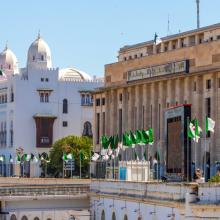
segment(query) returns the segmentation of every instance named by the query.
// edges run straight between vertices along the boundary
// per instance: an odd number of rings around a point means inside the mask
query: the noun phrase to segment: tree
[[[84,137],[71,136],[67,136],[57,141],[53,144],[49,154],[50,162],[48,166],[48,173],[56,177],[63,171],[63,162],[62,157],[64,152],[65,153],[67,154],[72,153],[75,161],[75,169],[74,174],[79,176],[80,156],[81,153],[81,165],[82,173],[84,176],[89,173],[88,167],[90,159],[90,156],[92,148],[92,141],[90,138],[83,136]]]

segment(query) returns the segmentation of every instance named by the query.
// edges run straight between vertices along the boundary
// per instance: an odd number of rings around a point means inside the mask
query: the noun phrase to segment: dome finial
[[[38,35],[38,39],[42,38],[41,37],[40,33],[40,29],[39,28]]]

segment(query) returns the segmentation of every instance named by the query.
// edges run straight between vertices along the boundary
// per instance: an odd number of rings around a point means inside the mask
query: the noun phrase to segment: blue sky
[[[20,67],[25,67],[28,47],[36,37],[39,29],[43,37],[51,48],[53,65],[55,67],[75,67],[84,71],[91,75],[95,75],[100,76],[104,74],[104,65],[116,61],[119,48],[125,45],[137,43],[153,39],[155,31],[161,37],[167,35],[167,27],[168,13],[170,18],[170,33],[172,34],[196,28],[196,7],[195,0],[159,0],[155,1],[151,0],[64,0],[21,0],[17,1],[13,0],[7,0],[0,3],[1,12],[0,15],[0,48],[3,49],[7,40],[9,46],[14,52],[18,58]],[[220,22],[220,15],[219,11],[220,5],[220,0],[200,0],[201,4],[201,26],[204,26]]]

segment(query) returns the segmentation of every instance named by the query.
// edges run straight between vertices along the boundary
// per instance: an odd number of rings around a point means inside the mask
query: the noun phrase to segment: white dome
[[[92,80],[92,78],[86,73],[80,70],[78,70],[74,68],[64,68],[66,69],[61,69],[59,72],[59,79],[65,80],[66,79],[82,80]]]
[[[42,39],[40,35],[38,35],[38,38],[33,42],[29,48],[28,52],[27,65],[28,67],[41,68],[52,68],[51,53],[50,49],[47,43]]]
[[[0,69],[4,70],[6,72],[17,72],[18,70],[18,63],[17,59],[15,55],[7,46],[7,44],[5,48],[0,54]]]

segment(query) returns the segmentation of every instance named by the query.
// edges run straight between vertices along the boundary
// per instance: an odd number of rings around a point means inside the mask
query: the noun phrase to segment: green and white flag
[[[208,117],[206,117],[206,132],[210,131],[214,133],[215,121]]]
[[[66,162],[68,161],[67,154],[65,153],[63,153],[63,155],[62,159]]]
[[[100,155],[98,153],[94,153],[94,154],[91,159],[93,161],[97,161],[99,159]]]
[[[70,153],[68,154],[67,155],[67,159],[69,160],[73,160],[73,155],[74,154]]]
[[[16,160],[19,164],[21,161],[21,157],[20,153],[18,153],[16,159]]]
[[[110,140],[109,142],[109,140],[104,134],[101,138],[101,143],[103,148],[106,149],[108,148]]]
[[[3,162],[4,161],[4,157],[2,156],[0,156],[0,161]]]
[[[147,130],[146,133],[148,136],[150,146],[151,145],[153,145],[154,139],[154,133],[152,128],[151,128]]]
[[[202,130],[199,126],[198,120],[196,119],[192,120],[189,124],[188,133],[188,137],[192,139],[197,143],[199,142],[197,141],[199,141]]]

